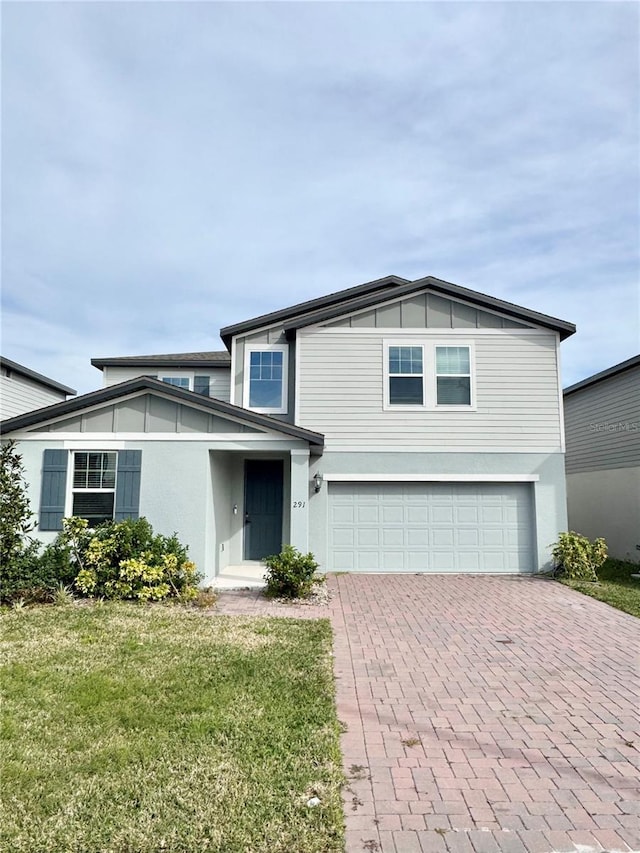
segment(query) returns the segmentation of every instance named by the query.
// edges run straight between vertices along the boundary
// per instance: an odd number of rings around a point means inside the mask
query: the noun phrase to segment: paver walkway
[[[334,630],[338,716],[348,727],[341,741],[348,786],[344,792],[348,852],[438,853],[550,853],[554,851],[640,851],[640,621],[546,579],[486,576],[391,575],[345,575],[328,578],[332,596],[328,607],[288,607],[268,603],[255,593],[222,593],[218,610],[229,613],[267,613],[305,617],[330,616]]]

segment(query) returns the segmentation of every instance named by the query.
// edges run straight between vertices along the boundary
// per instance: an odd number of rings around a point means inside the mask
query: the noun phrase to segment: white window
[[[451,345],[441,339],[407,338],[384,341],[383,353],[384,363],[384,410],[432,410],[442,407],[474,409],[474,356],[473,343]]]
[[[389,345],[387,349],[387,390],[389,406],[424,406],[424,367],[423,346],[417,346]]]
[[[189,376],[179,375],[168,375],[160,377],[162,381],[168,384],[186,389],[191,391],[191,380]]]
[[[259,346],[247,347],[245,358],[245,374],[243,404],[246,408],[265,413],[286,413],[287,405],[288,347],[275,346]]]
[[[471,406],[471,371],[470,350],[469,346],[436,346],[436,401],[438,406],[446,405]]]
[[[117,459],[117,452],[74,451],[73,456],[73,468],[71,494],[71,505],[69,514],[87,519],[91,528],[103,522],[114,518]]]

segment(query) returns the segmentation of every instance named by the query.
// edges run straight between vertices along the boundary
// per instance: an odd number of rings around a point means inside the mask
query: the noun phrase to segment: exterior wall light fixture
[[[313,482],[314,482],[314,489],[317,494],[321,489],[323,479],[321,474],[319,472],[315,474]]]

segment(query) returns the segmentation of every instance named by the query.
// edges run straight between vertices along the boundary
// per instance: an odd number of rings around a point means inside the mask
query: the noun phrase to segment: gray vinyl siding
[[[243,406],[244,372],[245,357],[247,345],[265,345],[269,344],[288,345],[288,411],[283,414],[272,414],[271,417],[290,423],[294,423],[295,399],[295,342],[288,343],[281,327],[274,327],[251,335],[234,338],[235,356],[235,374],[234,379],[235,405]]]
[[[183,375],[189,377],[193,380],[194,375],[202,376],[208,375],[210,380],[209,389],[209,396],[226,402],[230,401],[230,381],[231,373],[229,367],[210,369],[204,368],[182,368],[170,365],[162,366],[155,366],[146,368],[137,366],[133,367],[104,367],[104,387],[108,387],[143,375],[148,376],[155,376],[160,379],[164,375],[178,376]]]
[[[636,367],[569,394],[564,399],[566,447],[566,473],[572,473],[640,466],[640,367]]]
[[[232,420],[160,397],[147,394],[61,420],[33,431],[54,433],[58,432],[101,433],[256,433],[261,431]]]
[[[14,372],[11,378],[2,375],[0,385],[0,419],[6,419],[66,400],[67,394],[43,386],[28,377],[24,377]]]
[[[327,328],[341,327],[364,328],[500,328],[527,328],[523,324],[506,317],[479,309],[469,304],[445,298],[433,293],[426,292],[358,313],[325,324]]]
[[[324,433],[327,450],[333,445],[360,447],[376,446],[454,449],[479,448],[498,450],[505,448],[559,450],[562,444],[557,365],[557,336],[553,333],[512,334],[507,330],[455,337],[437,336],[437,342],[455,345],[473,341],[475,348],[475,366],[476,410],[458,409],[384,410],[384,339],[395,340],[392,331],[385,335],[380,329],[352,334],[329,329],[316,329],[299,337],[300,400],[298,425]],[[435,340],[433,333],[422,337],[417,332],[412,341],[420,339],[427,345]]]

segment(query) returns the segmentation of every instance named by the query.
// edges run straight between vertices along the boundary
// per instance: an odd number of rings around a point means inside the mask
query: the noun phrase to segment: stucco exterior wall
[[[590,538],[605,537],[611,557],[640,562],[640,466],[566,474],[570,529]]]
[[[551,567],[551,547],[562,530],[567,530],[566,496],[563,454],[473,453],[422,453],[418,452],[364,453],[325,452],[324,456],[311,462],[310,475],[312,479],[317,471],[323,475],[340,474],[413,475],[420,474],[436,476],[447,475],[503,477],[518,475],[537,475],[539,479],[532,483],[534,494],[534,536],[536,544],[536,571],[548,571]],[[327,564],[328,494],[327,484],[323,483],[321,491],[310,496],[310,547],[323,567]]]

